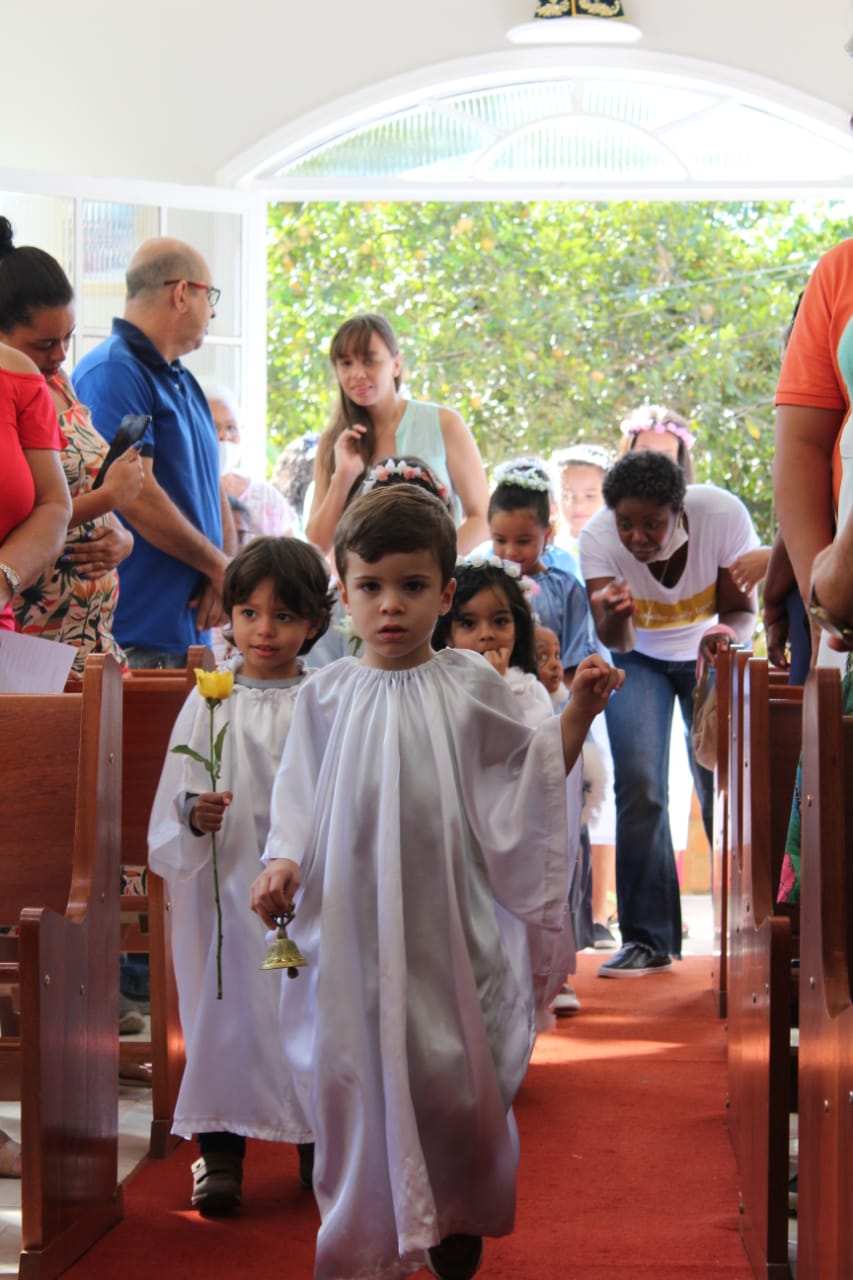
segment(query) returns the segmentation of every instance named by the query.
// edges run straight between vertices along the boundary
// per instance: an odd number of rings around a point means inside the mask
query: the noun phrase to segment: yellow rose
[[[196,680],[196,686],[201,696],[207,700],[223,701],[229,697],[233,689],[234,681],[234,675],[232,670],[211,671],[195,668],[194,672]]]

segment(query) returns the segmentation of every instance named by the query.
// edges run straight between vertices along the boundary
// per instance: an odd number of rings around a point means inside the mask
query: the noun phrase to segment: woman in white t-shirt
[[[729,570],[738,555],[759,545],[747,508],[733,495],[710,485],[687,486],[677,464],[661,452],[630,452],[609,470],[603,488],[606,507],[590,520],[580,536],[580,561],[599,638],[613,653],[612,662],[626,671],[625,685],[606,710],[607,726],[614,760],[617,819],[616,844],[617,893],[622,949],[598,970],[603,977],[639,976],[668,970],[681,949],[680,897],[668,815],[668,756],[673,709],[677,698],[689,736],[697,652],[713,663],[721,645],[751,639],[757,610],[756,594],[740,592]],[[694,779],[709,840],[712,836],[713,775],[694,762],[688,741]]]

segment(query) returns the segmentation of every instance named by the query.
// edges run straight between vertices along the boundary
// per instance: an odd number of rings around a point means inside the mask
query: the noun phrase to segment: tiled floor
[[[119,1179],[125,1179],[147,1152],[151,1117],[150,1089],[122,1085],[120,1089],[119,1112]],[[0,1179],[0,1277],[16,1276],[20,1246],[20,1183],[13,1179]],[[710,954],[713,937],[712,904],[708,895],[682,895],[683,918],[689,929],[684,944],[684,953],[691,955]],[[16,1139],[20,1138],[19,1111],[16,1103],[0,1102],[0,1126]],[[147,1030],[139,1035],[147,1037]]]

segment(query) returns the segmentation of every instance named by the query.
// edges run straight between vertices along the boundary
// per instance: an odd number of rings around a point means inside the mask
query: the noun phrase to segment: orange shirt
[[[853,240],[844,240],[821,257],[805,290],[782,366],[776,392],[775,404],[842,410],[844,415],[841,431],[850,413],[850,389],[853,384]],[[837,508],[841,477],[841,463],[839,450],[840,430],[833,454],[833,492]]]

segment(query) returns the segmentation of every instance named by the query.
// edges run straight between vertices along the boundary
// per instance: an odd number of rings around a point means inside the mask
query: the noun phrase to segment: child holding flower
[[[299,1143],[303,1182],[310,1185],[311,1136],[291,1093],[288,1074],[282,1068],[277,1026],[281,974],[258,969],[266,953],[265,930],[245,907],[267,836],[272,785],[289,729],[296,695],[305,675],[301,658],[328,626],[331,604],[327,565],[313,546],[291,538],[260,537],[249,543],[227,567],[223,597],[238,655],[227,670],[200,674],[175,724],[153,808],[149,830],[149,866],[168,881],[172,906],[172,945],[187,1063],[176,1105],[173,1130],[185,1138],[197,1134],[201,1154],[193,1166],[192,1204],[208,1216],[230,1212],[240,1204],[245,1137]],[[209,761],[217,756],[221,771],[215,789],[211,784]]]
[[[480,1267],[483,1235],[506,1235],[513,1227],[518,1140],[511,1109],[533,1046],[536,1014],[528,938],[535,930],[545,951],[560,940],[569,890],[565,782],[591,722],[622,678],[597,655],[579,664],[571,704],[533,730],[522,721],[513,691],[482,656],[454,648],[435,653],[431,642],[438,617],[451,609],[457,532],[441,500],[406,483],[372,489],[347,507],[334,536],[343,599],[363,643],[363,659],[345,658],[311,676],[296,704],[293,729],[274,786],[265,870],[252,887],[251,906],[268,925],[298,898],[291,934],[309,964],[282,992],[281,1024],[284,1053],[317,1145],[314,1188],[321,1216],[314,1280],[400,1280],[423,1264],[443,1280],[467,1280]]]

